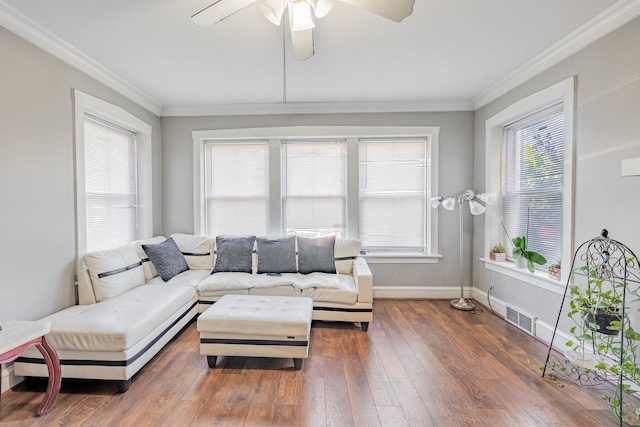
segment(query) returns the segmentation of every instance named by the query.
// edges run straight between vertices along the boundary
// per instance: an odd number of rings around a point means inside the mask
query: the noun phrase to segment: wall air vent
[[[518,308],[506,304],[506,313],[505,320],[533,336],[535,336],[535,325],[536,317],[533,316],[522,311]]]

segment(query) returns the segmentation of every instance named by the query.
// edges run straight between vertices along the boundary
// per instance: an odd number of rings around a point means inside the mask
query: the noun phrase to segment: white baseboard
[[[401,299],[405,298],[428,299],[442,299],[455,298],[460,296],[460,287],[438,287],[416,286],[373,286],[373,294],[374,298],[396,298]],[[465,298],[472,298],[472,294],[473,288],[467,287],[463,289]]]
[[[551,325],[536,318],[535,327],[535,337],[547,344],[551,342],[554,330],[554,325]],[[565,342],[572,340],[572,335],[557,329],[554,340],[554,348],[562,352],[566,349]],[[494,312],[504,318],[506,314],[506,303],[492,296],[490,299],[490,305]],[[487,293],[481,290],[474,288],[473,291],[473,298],[487,307]]]
[[[14,368],[12,363],[3,365],[0,373],[0,395],[18,384],[23,381],[23,376],[16,376],[14,373]]]

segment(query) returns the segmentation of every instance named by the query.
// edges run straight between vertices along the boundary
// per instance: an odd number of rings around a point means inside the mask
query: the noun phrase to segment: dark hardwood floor
[[[115,383],[64,380],[60,395],[49,415],[39,418],[34,415],[43,395],[45,380],[36,391],[26,391],[22,384],[2,395],[0,402],[0,425],[87,426],[185,426],[189,425],[218,426],[579,426],[613,426],[618,424],[602,401],[573,385],[558,386],[553,381],[542,379],[538,368],[543,365],[547,350],[546,346],[486,310],[475,314],[451,309],[448,301],[416,300],[375,300],[374,319],[367,334],[350,324],[316,322],[312,328],[310,354],[300,371],[293,370],[293,360],[219,357],[217,369],[208,369],[205,356],[199,356],[199,338],[195,323],[191,323],[135,377],[128,392],[118,395]]]

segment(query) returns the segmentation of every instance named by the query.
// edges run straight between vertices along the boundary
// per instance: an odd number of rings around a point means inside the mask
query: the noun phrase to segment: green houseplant
[[[549,266],[548,273],[549,271],[549,278],[554,279],[560,281],[561,279],[561,261],[559,258],[557,261]]]
[[[516,237],[512,239],[513,246],[512,256],[515,261],[521,258],[527,259],[526,260],[527,269],[532,273],[536,272],[535,271],[534,264],[544,265],[547,261],[545,257],[538,253],[534,251],[527,250],[526,236]]]
[[[631,425],[640,425],[640,407],[633,403],[622,404],[625,395],[631,396],[638,392],[640,384],[640,367],[637,360],[640,341],[640,333],[634,330],[630,320],[631,308],[628,303],[639,301],[639,287],[630,287],[625,277],[621,277],[601,267],[583,266],[576,269],[587,278],[586,286],[573,286],[570,290],[570,310],[567,315],[576,323],[570,330],[575,339],[565,344],[573,350],[574,357],[585,359],[593,357],[593,370],[600,373],[603,378],[624,378],[624,382],[619,380],[613,393],[601,397],[608,403],[613,414]],[[627,265],[636,264],[637,260],[633,257],[624,260]],[[630,409],[632,414],[622,414],[623,407]],[[630,298],[626,302],[624,297],[625,291]]]
[[[491,249],[490,254],[490,259],[493,261],[497,261],[499,262],[506,261],[506,252],[503,244],[502,243],[498,243]]]

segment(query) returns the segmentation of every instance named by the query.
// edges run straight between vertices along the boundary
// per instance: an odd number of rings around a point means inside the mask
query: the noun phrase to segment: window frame
[[[501,241],[502,229],[501,225],[503,206],[501,196],[501,163],[500,159],[503,139],[503,127],[522,118],[542,110],[554,104],[561,103],[564,120],[564,135],[562,197],[562,235],[561,239],[562,249],[561,256],[565,263],[570,261],[573,250],[574,191],[573,187],[574,145],[575,78],[571,77],[518,101],[492,117],[485,122],[486,137],[485,144],[485,191],[494,192],[500,196],[494,205],[488,207],[485,215],[484,246],[483,256],[481,260],[485,262],[485,268],[555,292],[561,292],[561,285],[568,278],[569,270],[563,268],[561,281],[549,279],[547,273],[537,270],[532,274],[528,270],[516,269],[512,261],[497,263],[484,258],[495,244]],[[507,248],[510,242],[503,242]]]
[[[201,235],[205,230],[204,191],[204,143],[213,140],[231,140],[242,141],[268,138],[270,147],[269,165],[270,189],[268,234],[277,235],[282,234],[281,225],[282,212],[281,193],[281,152],[282,142],[286,140],[317,139],[346,139],[346,238],[359,238],[359,140],[377,138],[422,138],[427,140],[427,176],[426,201],[438,193],[438,149],[439,127],[435,126],[292,126],[283,127],[192,131],[193,142],[194,232]],[[440,257],[438,253],[438,210],[426,209],[426,245],[424,254],[384,253],[371,254],[366,257],[374,262],[393,262],[401,259],[407,262],[436,262]]]
[[[78,271],[84,268],[83,256],[87,253],[86,216],[85,161],[84,120],[85,114],[89,114],[132,131],[136,133],[137,153],[137,171],[138,199],[137,203],[138,233],[137,239],[144,239],[153,237],[152,181],[152,126],[120,107],[107,102],[78,90],[74,89],[72,93],[74,113],[75,160],[76,201],[77,231],[77,256],[76,263]]]

